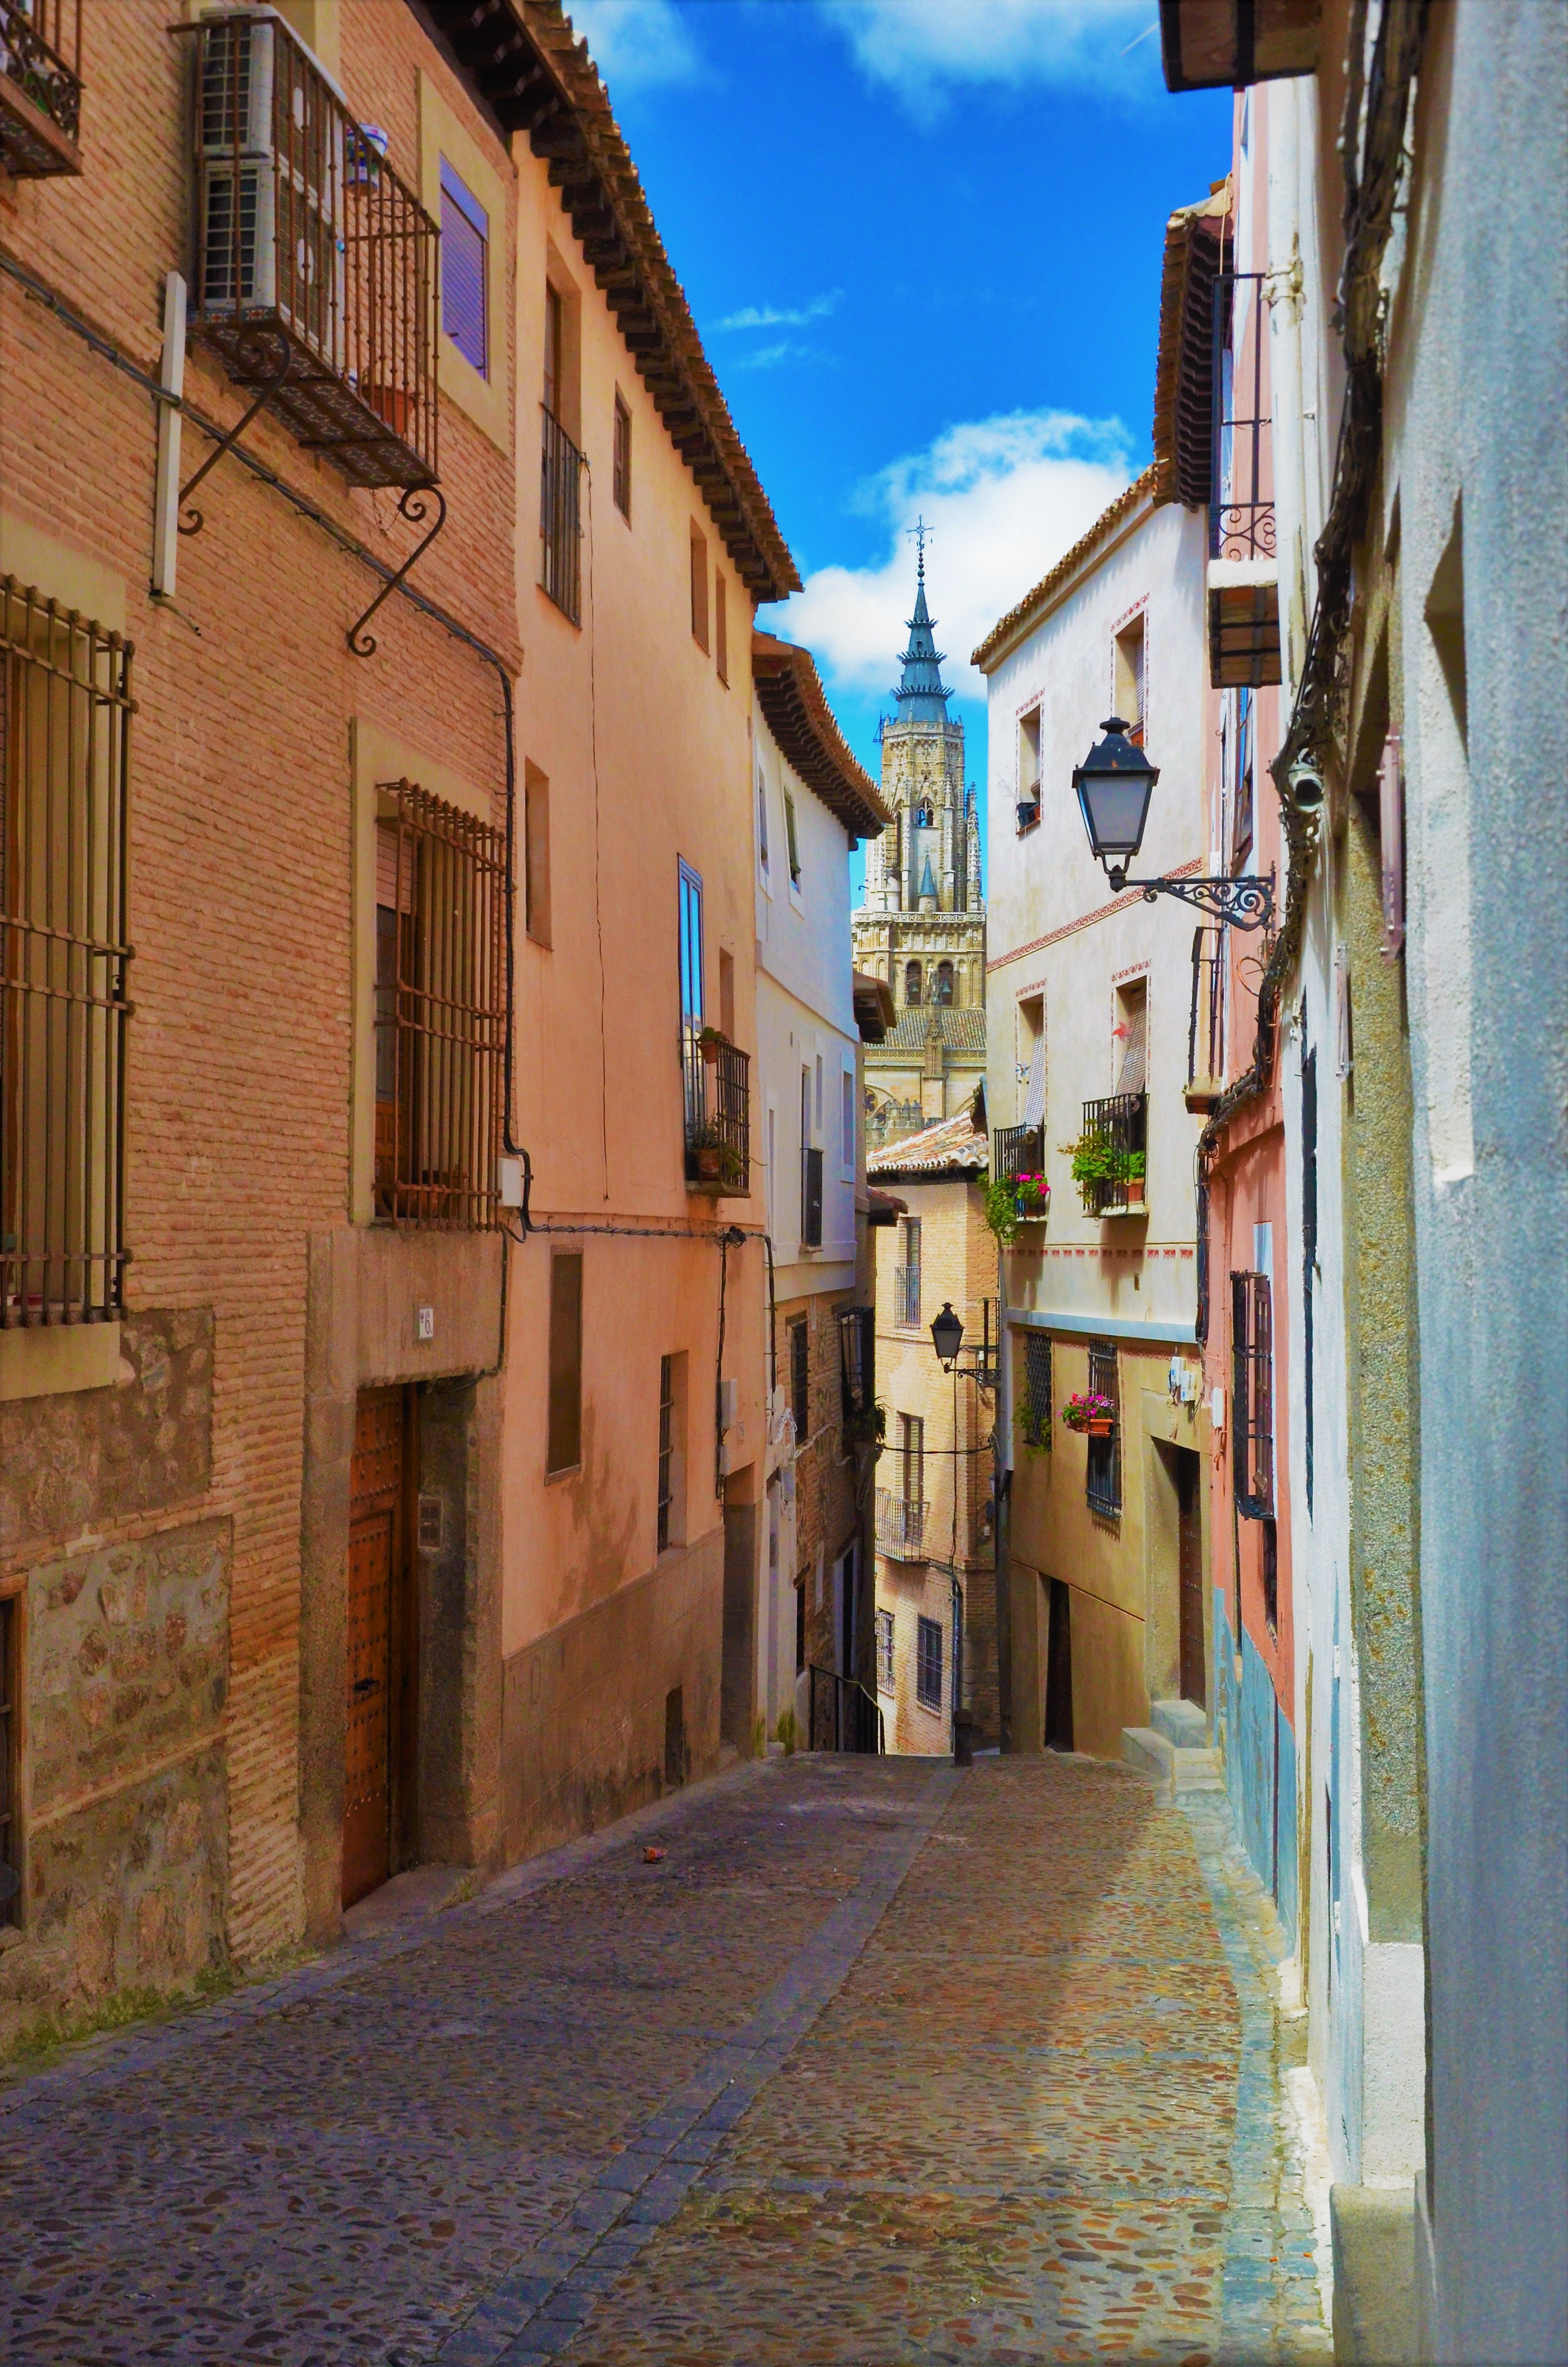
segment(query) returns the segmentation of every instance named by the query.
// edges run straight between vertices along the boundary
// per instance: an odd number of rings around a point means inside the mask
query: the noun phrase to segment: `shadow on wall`
[[[1268,1667],[1245,1630],[1241,1641],[1242,1675],[1238,1685],[1235,1677],[1235,1643],[1224,1591],[1214,1590],[1215,1659],[1219,1681],[1219,1718],[1224,1733],[1226,1784],[1249,1863],[1274,1897],[1292,1949],[1296,1945],[1298,1916],[1298,1865],[1296,1823],[1296,1755],[1294,1736],[1275,1694]]]

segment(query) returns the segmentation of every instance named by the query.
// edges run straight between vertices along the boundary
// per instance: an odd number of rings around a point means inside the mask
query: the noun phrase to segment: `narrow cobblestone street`
[[[803,1758],[737,1772],[505,1877],[472,1902],[377,1935],[197,2015],[94,2046],[0,2096],[0,2213],[7,2233],[0,2358],[35,2367],[262,2361],[280,2367],[472,2367],[558,2356],[585,2367],[831,2361],[845,2367],[933,2367],[946,2361],[1303,2360],[1328,2356],[1311,2225],[1280,2120],[1279,2039],[1264,1949],[1249,1925],[1217,1795],[1186,1814],[1123,1769],[1076,1760],[943,1762]]]

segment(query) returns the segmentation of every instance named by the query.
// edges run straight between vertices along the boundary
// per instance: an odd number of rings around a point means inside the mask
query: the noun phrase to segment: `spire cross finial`
[[[907,534],[918,542],[918,574],[923,580],[923,559],[925,539],[935,532],[924,526],[923,516],[919,516],[914,528],[906,530]]]

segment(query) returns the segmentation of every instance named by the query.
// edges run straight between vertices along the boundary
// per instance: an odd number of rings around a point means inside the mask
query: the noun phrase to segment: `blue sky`
[[[805,579],[807,593],[759,620],[812,646],[847,737],[874,773],[876,715],[894,681],[914,583],[908,523],[921,511],[936,527],[927,559],[929,593],[968,734],[971,778],[984,783],[984,708],[967,655],[981,634],[1071,543],[1149,455],[1161,238],[1168,212],[1202,196],[1229,163],[1229,93],[1168,96],[1160,76],[1155,0],[580,0],[572,14],[601,69],[716,371]]]

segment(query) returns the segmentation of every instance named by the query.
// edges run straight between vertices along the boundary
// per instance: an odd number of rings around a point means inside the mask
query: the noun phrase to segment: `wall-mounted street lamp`
[[[945,1371],[960,1373],[976,1380],[982,1388],[994,1388],[997,1376],[989,1329],[989,1302],[986,1301],[986,1338],[982,1347],[969,1351],[974,1362],[966,1365],[960,1361],[964,1325],[947,1301],[930,1326],[934,1352]]]
[[[1224,923],[1247,931],[1269,926],[1274,912],[1273,878],[1169,878],[1128,879],[1128,869],[1142,844],[1151,798],[1160,772],[1126,735],[1126,723],[1114,715],[1100,726],[1106,735],[1072,776],[1093,854],[1104,867],[1115,893],[1130,887],[1141,890],[1146,901],[1164,894],[1182,900]]]

